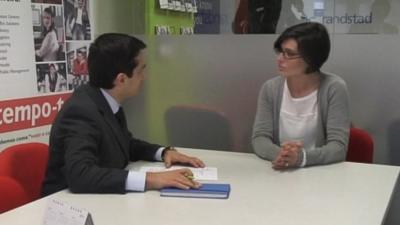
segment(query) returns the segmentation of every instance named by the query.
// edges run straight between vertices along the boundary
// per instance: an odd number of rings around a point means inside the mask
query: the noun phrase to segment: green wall
[[[183,49],[169,49],[168,45],[159,44],[164,42],[159,41],[160,38],[166,39],[164,37],[154,37],[149,40],[149,50],[148,76],[146,82],[145,92],[146,100],[146,106],[147,128],[148,132],[147,137],[152,141],[168,145],[165,127],[164,116],[165,111],[171,106],[178,104],[184,104],[193,103],[195,100],[192,89],[195,85],[193,78],[191,75],[192,71],[190,61],[175,60],[179,57],[174,57],[174,54],[181,54]]]
[[[192,27],[194,24],[194,17],[192,13],[182,12],[178,12],[170,10],[161,10],[158,6],[158,0],[120,0],[116,1],[104,0],[93,0],[93,17],[95,21],[94,26],[95,37],[102,33],[111,32],[116,32],[132,34],[146,41],[147,47],[147,53],[148,65],[147,76],[141,94],[125,104],[129,125],[135,136],[154,142],[166,145],[168,144],[165,127],[164,116],[165,111],[172,105],[190,103],[195,101],[190,87],[193,87],[193,80],[190,79],[191,67],[188,62],[175,60],[174,54],[182,53],[182,49],[169,49],[165,41],[173,37],[159,36],[155,36],[155,25],[163,25],[174,26],[175,34],[179,34],[179,27]],[[175,37],[173,38],[188,38],[188,37]]]
[[[168,145],[165,127],[164,116],[165,111],[172,105],[189,103],[194,101],[191,90],[193,83],[189,75],[191,72],[191,67],[188,62],[175,60],[174,55],[182,51],[178,49],[170,49],[168,45],[159,43],[167,43],[167,39],[174,37],[154,36],[156,25],[165,25],[174,27],[175,34],[179,34],[180,27],[190,27],[194,26],[194,17],[192,13],[180,12],[169,10],[160,9],[157,0],[148,0],[146,6],[145,24],[145,29],[148,39],[148,75],[145,88],[145,110],[144,114],[146,119],[146,127],[148,140],[163,144]],[[186,37],[175,37],[173,38],[188,38]],[[172,79],[173,85],[170,84]]]

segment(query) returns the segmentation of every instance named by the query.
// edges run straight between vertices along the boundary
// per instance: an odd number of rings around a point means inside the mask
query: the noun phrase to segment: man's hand
[[[202,185],[201,184],[193,180],[192,181],[193,173],[188,169],[181,169],[177,170],[173,170],[164,172],[147,172],[146,175],[146,182],[145,186],[146,190],[157,189],[161,189],[165,187],[176,187],[181,189],[198,188]]]
[[[272,163],[274,169],[281,170],[297,166],[299,158],[302,150],[303,146],[302,142],[296,141],[292,141],[290,142],[286,142],[282,145],[281,149],[276,158]]]
[[[205,164],[199,159],[195,157],[191,157],[178,152],[179,151],[173,150],[167,150],[165,153],[164,158],[164,162],[166,167],[168,168],[172,166],[172,164],[177,163],[188,164],[196,168],[202,167],[201,168],[205,167]]]

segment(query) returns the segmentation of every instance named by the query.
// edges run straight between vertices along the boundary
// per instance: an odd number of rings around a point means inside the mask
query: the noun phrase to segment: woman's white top
[[[291,141],[301,141],[303,144],[303,161],[301,164],[303,167],[306,163],[306,155],[304,151],[307,149],[314,149],[316,144],[316,138],[318,114],[318,103],[317,99],[318,89],[314,91],[308,95],[300,98],[293,98],[291,95],[287,85],[287,81],[285,81],[282,102],[280,113],[279,126],[279,130],[280,142],[281,146],[284,142]]]

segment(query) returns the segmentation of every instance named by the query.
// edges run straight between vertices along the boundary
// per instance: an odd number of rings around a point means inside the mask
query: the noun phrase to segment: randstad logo
[[[354,15],[349,15],[348,13],[344,13],[346,14],[342,16],[323,16],[322,18],[322,22],[325,24],[371,24],[372,22],[373,17],[372,12],[370,14],[365,16],[353,14]]]

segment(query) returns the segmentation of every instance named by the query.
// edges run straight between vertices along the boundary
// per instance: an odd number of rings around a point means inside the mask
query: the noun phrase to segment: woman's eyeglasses
[[[287,60],[295,59],[303,57],[297,52],[293,52],[289,50],[279,49],[275,49],[276,56],[277,55],[278,55],[282,54],[283,58]]]

